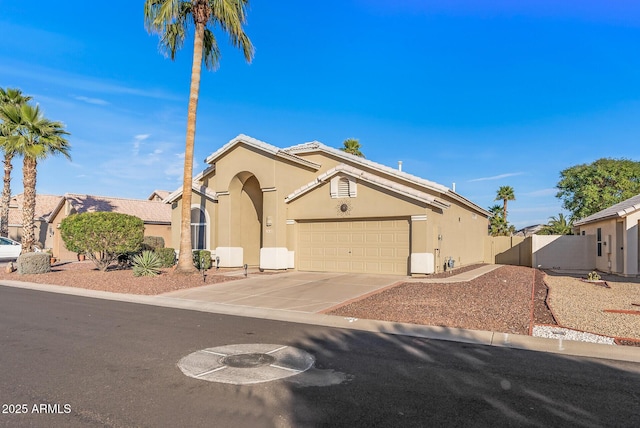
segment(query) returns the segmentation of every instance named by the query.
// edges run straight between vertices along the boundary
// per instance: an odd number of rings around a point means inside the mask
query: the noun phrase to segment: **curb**
[[[378,333],[483,345],[514,349],[553,353],[562,355],[605,359],[640,363],[640,347],[619,346],[536,337],[487,331],[422,325],[342,317],[332,315],[273,309],[268,309],[208,302],[174,298],[159,295],[153,296],[115,293],[63,286],[39,284],[26,282],[5,280],[0,282],[2,286],[92,298],[203,312],[315,325]]]

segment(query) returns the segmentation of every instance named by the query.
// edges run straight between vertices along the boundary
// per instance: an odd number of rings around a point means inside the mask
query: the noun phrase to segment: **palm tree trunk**
[[[11,197],[11,180],[12,162],[13,154],[5,153],[4,160],[4,167],[3,188],[0,206],[0,236],[8,237],[9,206]]]
[[[194,40],[194,47],[189,101],[188,110],[186,141],[184,165],[181,216],[180,239],[179,255],[176,272],[183,273],[191,273],[196,271],[192,258],[191,221],[191,211],[193,168],[193,160],[195,139],[197,106],[198,102],[202,62],[204,33],[205,27],[204,23],[196,22],[196,30]]]
[[[23,216],[22,253],[32,252],[35,241],[35,225],[34,221],[36,198],[36,186],[37,160],[29,156],[24,156],[23,165],[23,185],[24,189],[23,212]]]
[[[503,215],[505,223],[506,225],[507,221],[507,199],[504,199],[503,202]]]

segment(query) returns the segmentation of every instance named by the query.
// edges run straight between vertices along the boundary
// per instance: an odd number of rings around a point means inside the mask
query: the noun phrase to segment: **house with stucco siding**
[[[574,233],[581,235],[594,235],[595,241],[591,249],[596,259],[596,269],[605,272],[609,272],[626,276],[637,276],[640,272],[640,253],[639,248],[640,242],[639,238],[640,230],[640,194],[593,214],[578,221],[574,222]]]
[[[156,191],[146,200],[68,193],[61,197],[48,217],[47,238],[46,247],[52,249],[54,255],[60,260],[72,260],[76,258],[76,254],[66,249],[60,233],[60,222],[69,215],[90,212],[114,212],[131,215],[140,218],[144,224],[144,236],[163,237],[166,246],[170,246],[171,238],[171,210],[169,206],[161,201],[155,196],[157,192],[164,196],[168,192]]]
[[[363,158],[355,156],[315,141],[286,148],[280,148],[248,136],[238,135],[206,158],[207,167],[194,178],[191,216],[193,249],[209,249],[220,267],[254,266],[263,269],[295,269],[305,271],[376,273],[405,275],[434,273],[442,270],[448,261],[456,267],[482,262],[489,212],[445,186]],[[164,200],[172,206],[172,246],[179,248],[181,200],[181,187]]]

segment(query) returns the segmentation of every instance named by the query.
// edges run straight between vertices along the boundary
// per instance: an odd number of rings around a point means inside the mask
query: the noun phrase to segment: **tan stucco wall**
[[[35,220],[34,225],[36,226],[34,231],[36,240],[40,247],[46,248],[47,242],[49,237],[47,231],[48,233],[48,224],[45,222]],[[14,241],[21,242],[22,238],[23,230],[22,226],[11,226],[11,224],[8,228],[8,237]]]
[[[440,271],[444,264],[446,259],[450,257],[455,261],[455,267],[463,266],[476,263],[482,263],[484,255],[484,239],[487,234],[487,218],[477,214],[452,202],[450,207],[444,211],[434,210],[428,214],[428,220],[432,225],[431,243],[426,245],[438,250],[436,254],[436,272]]]
[[[194,191],[192,194],[192,207],[197,207],[204,209],[206,217],[209,223],[206,249],[213,250],[217,247],[217,232],[215,227],[217,224],[217,210],[218,204],[210,198],[202,196],[200,193]],[[180,234],[180,218],[181,214],[182,200],[180,199],[172,204],[170,234],[165,244],[168,247],[174,248],[175,250],[179,250]]]
[[[583,236],[571,235],[535,235],[530,238],[526,238],[532,240],[532,250],[533,257],[531,266],[546,269],[570,269],[591,270],[595,268],[595,237],[594,235]]]
[[[593,246],[591,250],[595,256],[595,268],[604,272],[613,272],[616,266],[616,255],[614,250],[617,244],[616,239],[616,220],[607,220],[590,224],[579,227],[579,234],[594,235]],[[601,228],[602,237],[603,243],[601,256],[597,256],[597,228]],[[609,248],[611,248],[611,252],[609,252]]]

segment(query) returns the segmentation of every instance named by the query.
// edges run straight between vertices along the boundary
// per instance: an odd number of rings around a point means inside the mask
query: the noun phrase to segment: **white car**
[[[16,260],[21,253],[22,249],[21,243],[17,242],[5,237],[0,237],[0,259],[5,260],[3,259]]]

